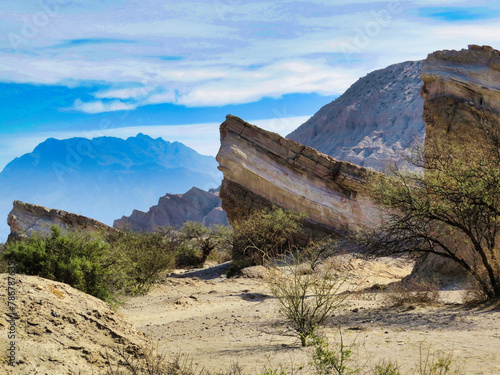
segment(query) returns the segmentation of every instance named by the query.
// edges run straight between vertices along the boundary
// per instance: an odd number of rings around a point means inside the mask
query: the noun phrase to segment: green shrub
[[[206,228],[203,224],[189,222],[179,232],[170,227],[160,228],[155,232],[140,233],[128,232],[115,232],[104,235],[94,234],[94,238],[88,234],[70,233],[63,235],[59,227],[53,225],[47,238],[36,236],[8,244],[0,255],[0,271],[7,261],[13,261],[17,264],[18,272],[38,276],[68,284],[87,293],[112,303],[125,294],[138,294],[147,292],[165,271],[177,267],[197,267],[203,264],[215,248],[227,253],[231,242],[231,230],[221,226]]]
[[[272,209],[266,209],[252,213],[247,217],[235,223],[234,227],[233,252],[233,259],[238,261],[242,260],[246,261],[247,265],[259,265],[263,264],[265,258],[271,258],[290,250],[293,246],[293,237],[301,231],[302,222],[306,218],[306,214],[283,210],[282,208],[273,207]]]
[[[129,232],[108,236],[108,240],[111,244],[112,251],[109,253],[109,257],[114,259],[115,265],[115,272],[119,273],[120,276],[108,282],[116,282],[115,288],[130,294],[138,294],[147,292],[158,279],[161,273],[171,268],[175,267],[176,253],[180,244],[180,239],[177,233],[171,228],[167,227],[155,232],[139,233]]]
[[[383,363],[379,365],[377,365],[374,371],[376,375],[401,375],[401,374],[398,369],[397,366],[389,362],[390,363]]]
[[[226,277],[229,278],[233,277],[239,274],[242,268],[243,269],[245,267],[245,263],[241,262],[231,262],[231,263],[226,271]]]
[[[71,233],[63,236],[59,227],[53,226],[50,230],[50,235],[46,238],[35,237],[6,245],[6,249],[2,256],[6,260],[15,262],[19,273],[38,276],[68,284],[84,292],[104,300],[109,300],[113,294],[106,281],[107,275],[112,270],[105,261],[105,255],[110,246],[103,241],[81,234]]]
[[[215,252],[226,254],[230,253],[232,246],[232,229],[222,225],[217,225],[209,228],[198,222],[185,222],[180,231],[182,240],[178,250],[176,263],[177,267],[202,267],[207,259]],[[227,254],[225,259],[227,260]]]
[[[319,337],[315,337],[313,342],[314,350],[312,357],[313,360],[311,364],[315,367],[315,374],[322,375],[328,375],[332,374],[343,375],[352,375],[361,373],[359,368],[352,369],[347,366],[352,360],[351,356],[352,352],[351,347],[344,344],[342,337],[340,334],[340,341],[338,344],[338,349],[335,349],[330,346],[327,340]]]

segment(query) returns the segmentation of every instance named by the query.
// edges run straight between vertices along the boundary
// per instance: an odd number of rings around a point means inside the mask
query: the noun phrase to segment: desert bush
[[[62,235],[59,227],[53,226],[50,230],[50,235],[46,238],[34,237],[21,241],[14,242],[7,245],[2,257],[7,260],[15,262],[19,273],[38,276],[68,284],[84,292],[104,300],[109,300],[112,296],[113,292],[106,281],[108,276],[112,273],[112,264],[107,261],[106,254],[109,249],[109,245],[102,241],[83,234],[73,233]]]
[[[313,240],[301,251],[302,257],[308,261],[313,272],[319,264],[326,259],[338,253],[338,243],[337,239],[331,236],[328,236],[323,238]]]
[[[419,375],[459,375],[464,373],[453,362],[454,359],[452,353],[436,352],[432,351],[430,346],[424,347],[422,344],[420,347],[420,353],[418,363],[416,367],[416,373]]]
[[[383,362],[382,364],[376,366],[374,370],[374,374],[377,375],[401,375],[401,373],[398,369],[397,365],[394,364],[390,362],[388,363]]]
[[[311,364],[314,366],[315,374],[322,375],[328,375],[332,374],[343,375],[350,375],[359,374],[361,369],[355,365],[352,358],[352,346],[345,345],[343,341],[342,334],[340,334],[340,341],[337,343],[339,348],[332,348],[327,339],[318,337],[314,337],[313,343],[314,347]],[[356,368],[350,368],[351,362]]]
[[[386,301],[393,306],[401,306],[407,304],[419,303],[426,304],[436,302],[439,300],[439,283],[433,280],[417,279],[410,279],[388,286],[384,295]]]
[[[306,346],[308,338],[312,337],[318,327],[322,325],[335,309],[339,308],[343,302],[349,295],[349,293],[338,293],[345,282],[345,278],[339,275],[331,269],[326,269],[321,272],[303,273],[300,268],[300,256],[290,255],[284,262],[284,267],[272,266],[266,280],[272,293],[278,300],[280,304],[280,313],[292,326],[293,330],[298,334],[302,346]]]
[[[212,259],[224,259],[223,261],[229,260],[232,246],[232,228],[221,225],[216,225],[211,227],[207,227],[201,223],[197,222],[186,222],[180,230],[182,242],[180,244],[178,251],[176,265],[179,267],[201,267],[212,254]]]
[[[232,257],[233,237],[233,231],[232,227],[223,225],[215,225],[211,228],[214,233],[214,238],[216,242],[216,246],[214,250],[210,254],[207,259],[208,260],[213,261],[219,264],[229,261]]]
[[[293,246],[293,236],[299,233],[302,229],[302,223],[307,215],[285,210],[281,208],[274,207],[271,209],[266,209],[254,212],[245,218],[236,222],[234,226],[233,251],[233,258],[237,260],[243,260],[249,265],[262,265],[265,258],[270,258],[290,250]],[[237,259],[242,256],[244,259]]]
[[[158,349],[159,344],[153,345],[139,352],[131,351],[124,345],[112,349],[112,353],[107,352],[102,354],[107,360],[107,366],[106,375],[203,375],[211,375],[211,372],[196,366],[191,359],[182,354],[176,354],[173,358],[169,358]],[[219,370],[213,375],[243,375],[243,368],[236,362],[232,362],[228,370]]]
[[[234,261],[232,262],[231,262],[227,270],[226,271],[226,277],[229,278],[233,277],[238,275],[243,268],[245,268],[246,264],[245,262],[239,261]]]
[[[114,288],[129,294],[138,294],[147,292],[158,279],[161,273],[169,269],[175,268],[176,253],[181,242],[177,233],[171,227],[166,227],[154,232],[140,233],[128,232],[110,235],[107,239],[111,245],[111,250],[108,254],[108,257],[114,259],[116,276],[108,282],[114,283]]]

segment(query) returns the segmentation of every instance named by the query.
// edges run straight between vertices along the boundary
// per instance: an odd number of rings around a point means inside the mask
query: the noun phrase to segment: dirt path
[[[119,310],[138,329],[157,341],[161,349],[168,355],[185,354],[197,367],[212,370],[228,369],[235,362],[242,366],[246,373],[263,373],[265,368],[284,366],[288,369],[309,365],[312,348],[301,348],[298,339],[290,334],[287,326],[279,316],[277,301],[271,296],[263,279],[258,277],[225,279],[222,267],[214,269],[175,275],[167,278],[147,295],[133,298]],[[432,353],[442,350],[453,355],[454,363],[462,365],[465,374],[500,374],[500,309],[496,308],[466,308],[457,304],[461,298],[461,291],[440,292],[445,303],[426,306],[415,305],[397,308],[387,308],[381,293],[357,293],[352,296],[323,331],[333,343],[338,341],[338,330],[334,325],[340,322],[343,328],[343,338],[346,343],[355,342],[353,354],[359,364],[370,363],[372,367],[384,360],[398,363],[404,371],[414,368],[421,354],[427,358],[429,346]],[[400,260],[385,259],[370,262],[349,258],[344,263],[354,282],[365,287],[397,281],[410,272],[412,266]]]

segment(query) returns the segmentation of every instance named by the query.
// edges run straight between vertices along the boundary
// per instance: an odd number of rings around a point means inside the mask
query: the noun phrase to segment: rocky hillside
[[[221,201],[217,195],[194,187],[184,194],[167,194],[159,199],[158,204],[150,208],[148,212],[143,212],[135,209],[129,217],[124,216],[120,219],[114,221],[114,228],[131,230],[139,232],[148,231],[154,231],[157,227],[170,226],[178,229],[187,221],[201,222],[208,226],[216,224],[229,225],[226,213],[221,209]]]
[[[48,207],[52,207],[93,218],[109,225],[116,219],[137,209],[146,210],[157,202],[158,198],[168,193],[174,194],[183,193],[195,185],[206,190],[219,186],[222,176],[217,170],[217,164],[213,156],[204,156],[178,142],[167,142],[160,138],[154,139],[142,134],[125,140],[111,137],[102,137],[93,139],[75,138],[64,140],[48,139],[36,147],[33,152],[11,161],[0,174],[0,242],[6,238],[8,231],[6,224],[7,215],[11,208],[13,201],[18,200]]]
[[[406,150],[416,145],[416,141],[423,142],[425,134],[424,122],[422,118],[423,108],[423,100],[420,95],[422,83],[420,78],[422,61],[397,64],[375,71],[360,79],[354,84],[340,97],[322,108],[310,119],[286,137],[314,148],[339,160],[348,161],[361,166],[384,170],[387,164],[396,163],[401,164],[401,154]]]

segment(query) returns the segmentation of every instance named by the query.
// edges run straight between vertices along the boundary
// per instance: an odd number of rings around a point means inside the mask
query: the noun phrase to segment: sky
[[[500,49],[500,5],[498,1],[463,1],[285,0],[277,1],[243,0],[174,1],[164,0],[1,0],[0,8],[0,170],[12,159],[30,151],[48,136],[58,138],[107,136],[128,137],[140,132],[171,141],[180,141],[204,154],[216,155],[219,144],[218,126],[229,113],[284,135],[304,122],[320,108],[340,95],[359,78],[374,70],[399,62],[422,59],[435,50],[467,48],[468,44],[490,45]]]

